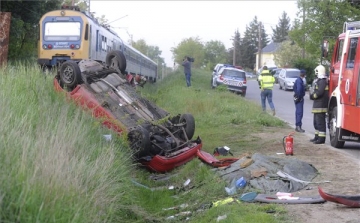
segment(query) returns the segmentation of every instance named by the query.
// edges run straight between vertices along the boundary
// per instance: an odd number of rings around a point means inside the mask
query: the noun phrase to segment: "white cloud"
[[[97,1],[91,0],[91,11],[96,12],[96,16],[105,15],[109,22],[117,20],[109,25],[122,28],[113,28],[125,42],[130,39],[129,35],[132,35],[134,40],[143,39],[150,45],[159,47],[165,60],[166,66],[172,66],[172,54],[170,49],[178,44],[184,39],[197,36],[203,41],[218,40],[224,43],[227,48],[232,47],[231,37],[232,37],[237,28],[242,36],[247,25],[257,16],[259,21],[263,22],[268,35],[272,34],[271,27],[275,28],[284,10],[292,21],[296,16],[297,8],[296,1],[189,1]]]

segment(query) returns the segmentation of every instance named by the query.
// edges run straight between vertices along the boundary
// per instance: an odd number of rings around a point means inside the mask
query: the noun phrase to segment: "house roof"
[[[271,42],[271,43],[262,49],[262,53],[272,53],[276,52],[276,51],[278,48],[280,44],[280,43]]]

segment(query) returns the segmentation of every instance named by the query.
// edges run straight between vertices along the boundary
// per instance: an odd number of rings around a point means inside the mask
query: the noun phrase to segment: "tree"
[[[26,1],[21,0],[17,1],[9,1],[1,2],[1,11],[7,12],[11,12],[12,16],[10,30],[9,50],[8,57],[9,60],[22,59],[28,59],[32,58],[36,56],[37,49],[38,29],[38,24],[41,16],[47,12],[52,10],[59,9],[62,2],[62,0],[43,1]]]
[[[205,53],[204,49],[204,45],[201,41],[199,37],[189,37],[191,38],[184,39],[179,43],[177,47],[172,48],[171,50],[173,54],[174,61],[179,64],[181,64],[185,56],[189,56],[195,58],[195,62],[193,63],[193,67],[197,67],[199,68],[203,66],[204,64]]]
[[[229,56],[231,59],[233,65],[241,65],[242,63],[242,57],[243,55],[241,51],[241,39],[240,34],[238,30],[236,30],[232,39],[233,41],[233,48],[229,50]],[[234,50],[235,48],[235,52],[234,54]],[[235,62],[234,60],[235,58]]]
[[[320,58],[321,52],[321,47],[324,37],[330,38],[330,46],[334,40],[343,30],[343,25],[345,21],[354,21],[360,19],[360,10],[353,6],[347,1],[328,0],[326,1],[316,1],[298,0],[297,3],[299,9],[300,19],[305,15],[304,22],[298,25],[289,32],[290,38],[296,42],[300,47],[305,49],[306,53],[312,55],[317,55],[317,58]],[[299,19],[296,23],[300,23]]]
[[[227,59],[227,52],[225,46],[222,42],[218,41],[211,40],[211,41],[205,43],[204,50],[205,57],[204,59],[204,63],[206,67],[206,69],[213,70],[216,64],[219,63],[226,63]]]
[[[253,20],[250,24],[246,26],[246,31],[245,31],[242,39],[242,43],[240,47],[240,52],[242,52],[242,66],[248,68],[254,69],[255,68],[256,60],[256,54],[258,51],[260,41],[260,47],[263,48],[267,45],[269,41],[263,25],[259,22],[258,21],[256,15]]]
[[[272,40],[275,42],[279,43],[284,41],[287,39],[289,30],[290,30],[290,19],[287,15],[285,11],[284,11],[281,18],[279,20],[278,25],[276,25],[275,29],[272,28],[273,33]]]
[[[286,40],[281,42],[279,47],[274,55],[274,60],[278,66],[283,67],[293,67],[295,61],[301,58],[301,49],[298,45],[294,44],[291,40]]]
[[[69,6],[73,5],[74,2],[74,5],[79,7],[81,11],[88,11],[90,6],[90,0],[63,0],[62,5],[69,5]]]

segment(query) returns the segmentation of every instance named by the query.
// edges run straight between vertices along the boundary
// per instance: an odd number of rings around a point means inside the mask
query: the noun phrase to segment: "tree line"
[[[238,30],[228,36],[233,40],[233,46],[227,50],[223,42],[216,40],[203,42],[199,36],[185,38],[176,46],[172,48],[174,62],[180,64],[184,56],[190,56],[195,58],[194,67],[203,68],[210,70],[218,63],[236,64],[250,70],[256,69],[256,53],[259,52],[259,47],[263,48],[272,42],[278,43],[278,48],[274,55],[275,62],[284,66],[295,66],[310,69],[314,64],[318,63],[321,56],[321,44],[325,38],[330,41],[330,51],[335,39],[341,32],[345,21],[351,21],[360,20],[360,2],[352,0],[329,0],[319,1],[297,0],[298,14],[292,22],[284,10],[277,24],[272,30],[271,39],[267,33],[263,25],[256,15],[245,28],[245,32],[241,34]],[[20,0],[1,2],[1,11],[12,13],[8,59],[10,60],[29,59],[37,57],[38,24],[41,17],[46,12],[58,9],[64,4],[70,5],[74,3],[84,10],[88,10],[90,0],[58,0],[30,1]],[[143,38],[136,41],[130,39],[129,44],[159,64],[164,64],[164,60],[161,56],[162,50],[157,46],[148,45]],[[107,22],[106,15],[96,18],[105,26]]]

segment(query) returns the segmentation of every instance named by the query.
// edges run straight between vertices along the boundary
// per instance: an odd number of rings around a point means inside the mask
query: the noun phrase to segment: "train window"
[[[45,23],[44,34],[44,40],[47,41],[76,41],[80,40],[81,32],[81,23],[79,22],[58,22],[54,21],[56,22],[47,22]]]

